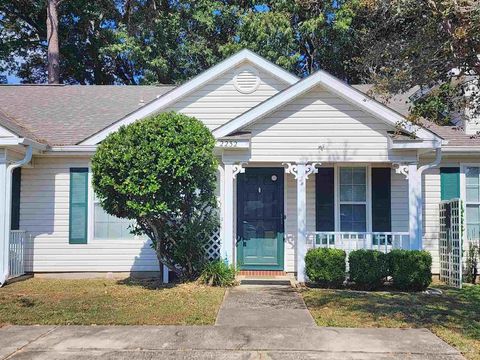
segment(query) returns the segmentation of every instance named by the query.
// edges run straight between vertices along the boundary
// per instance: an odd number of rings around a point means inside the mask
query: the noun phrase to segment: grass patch
[[[158,287],[156,283],[144,281],[122,281],[102,279],[76,280],[33,279],[17,282],[0,289],[0,325],[11,324],[26,325],[30,324],[59,325],[170,325],[178,324],[185,325],[206,325],[213,324],[224,295],[225,289],[202,286],[193,283],[167,287]]]
[[[445,341],[459,350],[469,359],[480,360],[480,286],[467,286],[461,290],[438,286],[443,291],[443,295],[430,295],[422,293],[384,292],[361,292],[345,290],[308,289],[303,292],[305,302],[316,322],[320,326],[343,327],[378,327],[401,328],[427,328]]]

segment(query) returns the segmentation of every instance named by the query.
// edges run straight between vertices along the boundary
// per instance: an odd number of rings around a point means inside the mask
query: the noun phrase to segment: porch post
[[[307,235],[306,220],[306,183],[305,178],[306,164],[298,164],[297,168],[297,228],[297,278],[298,282],[303,283],[305,282],[305,256],[307,251],[306,242]]]
[[[234,237],[234,180],[239,172],[244,174],[245,170],[241,164],[224,163],[224,187],[223,202],[224,206],[223,213],[223,236],[221,246],[221,257],[230,265],[235,263],[233,258],[235,240]]]
[[[297,163],[296,165],[288,164],[286,172],[294,175],[297,181],[297,239],[296,243],[297,263],[297,280],[300,284],[305,282],[305,258],[307,250],[307,245],[306,243],[307,239],[306,212],[307,204],[306,181],[311,173],[317,173],[318,171],[315,167],[316,164]]]
[[[6,223],[6,204],[7,190],[6,186],[7,168],[7,164],[4,162],[0,164],[0,287],[5,282],[8,274],[9,248],[9,238],[5,235],[9,233],[7,232],[6,228],[10,229],[10,225]]]
[[[423,234],[422,223],[422,193],[421,174],[417,168],[417,164],[408,164],[408,178],[409,200],[409,228],[410,248],[414,250],[422,250],[422,238]]]

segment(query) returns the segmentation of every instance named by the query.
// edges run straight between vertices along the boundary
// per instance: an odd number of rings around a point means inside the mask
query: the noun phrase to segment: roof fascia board
[[[148,116],[170,105],[204,85],[210,81],[243,62],[248,61],[278,78],[282,79],[291,85],[299,81],[299,78],[267,60],[252,52],[245,49],[228,58],[211,68],[201,73],[192,79],[147,104],[99,132],[80,142],[79,145],[95,145],[102,141],[110,133],[118,130],[121,126],[130,124],[140,119]]]
[[[26,138],[16,138],[12,137],[12,138],[8,137],[10,138],[0,138],[0,146],[15,146],[22,145],[29,146],[31,145],[34,149],[44,151],[47,147],[47,145],[39,143],[33,140]]]
[[[401,115],[390,109],[386,106],[370,98],[364,94],[326,72],[320,70],[295,84],[269,99],[218,128],[213,133],[216,138],[221,138],[241,129],[260,118],[276,110],[296,97],[308,91],[318,85],[322,85],[333,93],[357,106],[367,112],[393,126],[401,123],[404,130],[426,140],[434,140],[441,143],[442,138],[429,131],[410,123]]]

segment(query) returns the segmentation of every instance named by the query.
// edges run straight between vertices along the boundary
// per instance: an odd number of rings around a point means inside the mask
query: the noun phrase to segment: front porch
[[[244,271],[258,271],[261,275],[268,271],[282,271],[296,274],[298,281],[305,282],[304,258],[308,248],[323,247],[341,248],[347,252],[358,249],[373,249],[386,252],[396,249],[422,249],[421,183],[416,175],[417,164],[404,166],[390,163],[333,163],[322,165],[303,163],[290,164],[276,163],[225,163],[220,169],[219,201],[221,205],[221,257]]]

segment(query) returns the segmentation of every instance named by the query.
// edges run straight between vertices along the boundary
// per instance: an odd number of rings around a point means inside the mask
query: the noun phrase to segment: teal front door
[[[249,270],[284,270],[284,168],[246,168],[245,174],[238,174],[237,191],[237,259],[240,269]]]

